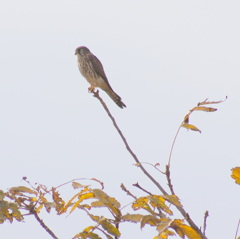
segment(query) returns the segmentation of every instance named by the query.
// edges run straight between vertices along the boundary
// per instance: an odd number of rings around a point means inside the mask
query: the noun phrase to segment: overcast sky
[[[222,1],[204,0],[200,1],[122,0],[41,0],[13,0],[0,2],[0,62],[1,66],[0,75],[1,84],[0,91],[0,154],[1,162],[0,189],[6,189],[13,186],[26,185],[21,179],[24,175],[33,183],[38,182],[50,188],[61,184],[75,178],[96,178],[104,182],[107,194],[117,198],[123,206],[133,201],[118,187],[122,182],[137,196],[145,196],[142,192],[133,187],[132,183],[138,182],[152,193],[159,194],[159,192],[134,164],[133,160],[128,153],[99,102],[87,92],[89,85],[79,72],[74,53],[76,47],[86,45],[102,62],[112,88],[121,96],[128,108],[120,110],[104,92],[100,92],[133,150],[142,162],[160,163],[161,169],[165,169],[172,142],[178,127],[186,113],[199,102],[208,98],[216,101],[229,97],[223,104],[215,105],[219,110],[213,113],[198,112],[192,115],[189,122],[202,129],[202,134],[181,129],[173,153],[171,166],[172,180],[175,190],[185,208],[197,225],[202,226],[204,212],[208,209],[210,215],[207,222],[207,238],[234,238],[240,214],[240,188],[231,178],[231,167],[240,166],[240,125],[240,30],[239,0]],[[39,214],[59,238],[71,238],[86,226],[84,213],[75,212],[70,217]],[[24,224],[17,222],[0,225],[1,237],[9,239],[21,238],[30,239],[51,238],[32,217],[27,217]],[[141,231],[138,225],[129,224],[122,227],[123,231],[122,238],[153,238],[158,232],[147,226]],[[167,190],[165,179],[149,166],[146,167]],[[66,186],[62,190],[68,200],[76,192]],[[124,209],[125,214],[130,210],[130,206]]]

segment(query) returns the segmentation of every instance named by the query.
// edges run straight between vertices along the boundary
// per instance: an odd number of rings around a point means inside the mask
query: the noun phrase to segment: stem
[[[51,238],[58,239],[57,235],[56,237],[55,235],[46,225],[43,221],[43,220],[39,218],[38,214],[33,207],[31,210],[31,212],[34,216],[36,219],[45,230],[47,233],[48,233],[53,237]]]
[[[130,147],[127,141],[117,124],[114,118],[111,114],[105,103],[99,95],[99,91],[98,90],[93,92],[94,97],[96,97],[101,103],[108,115],[112,121],[113,124],[120,136],[123,141],[124,145],[125,143],[126,148],[130,154],[136,162],[140,168],[144,173],[159,189],[164,195],[168,195],[167,193],[159,183],[150,175],[142,165],[137,157]]]
[[[235,239],[237,239],[238,230],[240,225],[240,219],[239,219],[236,232],[235,237]]]
[[[206,230],[207,222],[206,224],[207,218],[209,215],[208,211],[206,211],[204,217],[203,231],[203,234],[206,235]]]
[[[168,168],[170,168],[170,163],[171,159],[174,146],[178,135],[181,128],[181,125],[183,124],[181,124],[178,129],[173,141],[170,152],[168,164]]]

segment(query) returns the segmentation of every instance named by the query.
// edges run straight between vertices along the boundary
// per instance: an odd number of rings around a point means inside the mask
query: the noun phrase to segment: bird
[[[121,97],[115,93],[109,83],[102,64],[98,58],[93,54],[91,52],[88,48],[84,46],[81,46],[77,48],[76,47],[75,54],[77,57],[78,66],[79,70],[83,77],[87,80],[90,85],[89,89],[88,87],[89,92],[93,92],[95,88],[96,87],[101,89],[106,92],[115,103],[121,108],[127,107],[126,106],[122,101]]]

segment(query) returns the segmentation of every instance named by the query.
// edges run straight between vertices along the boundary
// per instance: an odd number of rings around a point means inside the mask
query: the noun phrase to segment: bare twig
[[[206,230],[207,222],[206,224],[207,220],[208,215],[209,217],[209,213],[207,210],[204,215],[204,219],[203,230],[203,234],[206,235]]]
[[[94,178],[76,178],[78,179],[73,179],[69,181],[57,186],[56,188],[55,186],[56,189],[65,185],[71,183],[75,181],[82,180],[92,180],[98,182],[102,187],[103,190],[104,186],[103,182],[100,181]],[[50,189],[49,191],[51,191]]]
[[[36,219],[45,230],[48,234],[49,233],[50,236],[55,239],[59,239],[58,238],[46,225],[43,221],[43,220],[39,218],[38,214],[33,207],[31,210],[31,212],[34,216]]]
[[[159,163],[154,165],[150,163],[146,162],[141,162],[141,164],[145,164],[150,165],[156,169],[158,171],[163,174],[166,174],[160,170],[157,166],[161,165]],[[138,167],[138,164],[137,165]]]
[[[99,95],[99,91],[97,90],[98,91],[93,91],[93,96],[97,98],[101,103],[108,115],[112,121],[113,124],[120,136],[124,143],[126,147],[126,148],[130,154],[139,166],[144,173],[159,189],[164,195],[167,195],[167,193],[159,183],[150,175],[142,165],[137,157],[130,147],[127,141],[117,124],[114,118],[111,114],[108,108],[103,100]]]
[[[169,157],[168,166],[170,169],[170,164],[173,150],[177,137],[181,128],[181,125],[183,124],[181,124],[178,129],[173,141],[171,148]]]
[[[123,183],[122,185],[121,183],[120,187],[123,188],[121,189],[127,193],[127,195],[128,195],[132,197],[136,200],[137,200],[137,197],[135,196],[128,190],[126,188]]]
[[[240,225],[240,219],[239,219],[236,232],[235,237],[235,239],[237,239],[237,236]]]
[[[137,183],[136,183],[132,185],[140,189],[146,193],[150,195],[152,195],[152,194],[143,188]]]

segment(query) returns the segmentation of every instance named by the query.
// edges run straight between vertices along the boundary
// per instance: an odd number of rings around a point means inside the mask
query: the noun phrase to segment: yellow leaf
[[[150,202],[153,207],[157,207],[160,208],[166,212],[170,215],[172,215],[173,214],[171,210],[169,208],[165,203],[166,199],[161,196],[155,195],[151,195],[147,197],[150,199]]]
[[[98,234],[91,232],[87,233],[89,232],[84,231],[74,236],[73,239],[88,239],[86,238],[95,239],[102,239],[102,238],[98,236]]]
[[[115,237],[120,237],[121,234],[117,228],[111,224],[108,220],[105,219],[100,222],[100,223],[103,228],[109,233],[112,235],[117,236]]]
[[[90,226],[86,228],[82,231],[86,232],[89,232],[93,230],[95,228],[92,226]]]
[[[121,205],[115,198],[111,197],[108,198],[111,203],[117,208],[120,208],[121,206]]]
[[[177,232],[180,237],[184,238],[184,236],[186,236],[190,239],[202,239],[202,237],[191,227],[183,223],[183,220],[176,219],[171,223],[171,227]]]
[[[105,193],[101,190],[99,189],[93,189],[92,191],[97,199],[99,199],[114,215],[119,216],[121,215],[121,213],[119,209],[120,205],[120,203],[118,203],[116,199],[110,197]]]
[[[91,232],[89,233],[88,234],[87,238],[94,239],[101,239],[103,238],[99,237],[99,235],[95,233]]]
[[[170,225],[172,221],[173,220],[167,219],[161,219],[161,220],[157,227],[157,231],[160,233],[164,232]]]
[[[143,216],[144,215],[138,214],[127,214],[123,216],[122,219],[126,221],[129,221],[135,223],[140,222]]]
[[[162,195],[162,197],[168,201],[170,203],[174,205],[182,207],[181,202],[180,204],[179,198],[175,195]]]
[[[199,111],[212,112],[217,111],[217,109],[209,107],[199,106],[197,107],[195,107],[191,110],[194,111]]]
[[[77,182],[72,182],[72,186],[74,189],[86,187],[88,186],[84,185],[83,185]]]
[[[106,207],[106,205],[101,201],[95,201],[91,203],[91,206],[94,207]],[[109,202],[110,202],[115,206],[118,208],[120,207],[120,204],[113,198],[109,197]]]
[[[79,199],[83,200],[82,201],[86,199],[91,199],[95,198],[95,195],[91,192],[87,193],[86,193],[79,195]]]
[[[95,197],[96,198],[103,202],[105,204],[107,204],[109,201],[109,196],[101,190],[99,189],[93,189],[92,192],[94,193]]]
[[[51,208],[55,208],[55,203],[53,202],[45,202],[44,205],[45,208],[48,213],[50,213],[51,209]]]
[[[168,235],[164,232],[162,233],[161,233],[157,236],[153,238],[155,239],[168,239]]]
[[[165,231],[160,233],[155,237],[153,238],[156,239],[168,239],[168,236],[172,236],[176,234],[175,233],[169,230],[165,230]]]
[[[240,184],[240,167],[236,167],[232,169],[232,174],[231,176],[234,180],[235,178],[235,182],[238,184]]]
[[[194,130],[192,131],[197,131],[201,133],[201,132],[196,126],[186,123],[182,123],[181,127],[183,127],[187,129]]]
[[[82,201],[81,199],[79,200],[73,204],[73,205],[69,213],[70,215],[76,208],[76,206],[77,208]]]
[[[82,190],[82,191],[78,193],[71,198],[60,212],[61,214],[65,212],[66,212],[66,211],[70,205],[72,205],[74,199],[77,197],[79,198],[79,200],[73,204],[73,206],[70,212],[71,213],[76,209],[83,200],[88,199],[94,198],[94,194],[92,192],[86,193],[82,193],[86,190]]]
[[[94,207],[105,207],[105,204],[103,202],[99,201],[93,201],[95,202],[91,202],[91,206]]]
[[[55,188],[52,188],[52,195],[53,199],[56,204],[56,208],[55,208],[59,215],[60,214],[61,214],[64,208],[65,204],[65,203],[62,198],[61,198],[59,193],[57,192]]]
[[[140,225],[141,230],[146,224],[152,225],[150,226],[155,226],[160,222],[160,218],[159,220],[156,216],[150,215],[146,215],[148,216],[143,216],[141,222],[141,227]]]
[[[139,198],[133,203],[132,208],[135,210],[139,210],[141,208],[146,210],[152,214],[154,214],[154,212],[150,207],[148,204],[149,199],[146,197],[141,197]]]
[[[24,195],[21,193],[25,193],[24,192],[37,195],[37,192],[36,192],[31,189],[24,186],[20,186],[18,187],[14,187],[10,188],[9,192],[10,190],[10,194],[11,193],[14,195]]]
[[[99,222],[101,219],[101,217],[97,216],[94,215],[89,213],[88,215],[89,215],[92,220],[98,223],[99,223]]]

